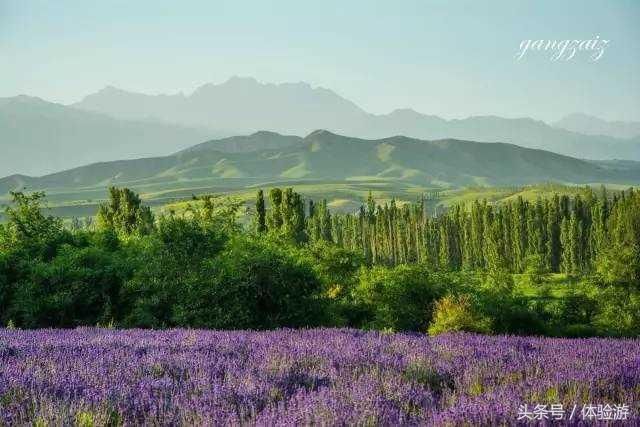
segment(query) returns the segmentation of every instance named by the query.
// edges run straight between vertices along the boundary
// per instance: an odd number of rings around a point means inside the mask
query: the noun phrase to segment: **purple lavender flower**
[[[264,332],[179,330],[159,331],[131,330],[124,331],[84,328],[73,330],[0,330],[0,425],[20,425],[41,422],[51,425],[309,425],[460,425],[517,424],[521,405],[561,405],[568,410],[561,424],[582,424],[581,413],[568,420],[570,409],[588,404],[629,405],[628,422],[640,422],[640,340],[497,337],[463,334],[430,337],[416,334],[387,334],[344,329],[282,330]]]

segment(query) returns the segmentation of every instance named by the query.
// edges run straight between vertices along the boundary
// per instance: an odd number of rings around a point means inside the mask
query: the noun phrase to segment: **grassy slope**
[[[232,196],[249,204],[253,203],[258,187],[266,191],[274,187],[292,187],[306,197],[316,200],[326,199],[331,209],[343,212],[354,212],[366,199],[370,191],[378,203],[384,203],[394,198],[401,202],[415,201],[421,196],[440,189],[438,187],[414,185],[392,180],[376,180],[323,182],[315,181],[285,180],[276,182],[250,183],[237,187],[204,181],[193,183],[177,183],[169,188],[162,185],[149,185],[136,188],[140,193],[144,201],[158,213],[171,209],[179,212],[191,201],[192,195],[213,194],[222,194]],[[520,187],[473,187],[440,191],[438,199],[425,201],[432,211],[437,206],[446,207],[456,204],[465,204],[477,199],[496,203],[514,199],[520,196],[527,200],[534,200],[538,197],[550,197],[554,194],[576,195],[585,193],[585,187],[543,184]],[[78,191],[47,192],[47,201],[51,213],[63,217],[79,217],[92,216],[97,210],[98,205],[104,200],[107,192],[103,189],[90,189]],[[0,201],[0,206],[9,203],[8,197],[2,197]],[[617,190],[621,187],[606,185],[609,190]]]
[[[147,202],[156,207],[189,198],[194,194],[217,193],[233,194],[244,200],[251,200],[257,188],[283,187],[292,186],[308,198],[327,199],[334,209],[351,210],[365,199],[370,189],[380,202],[394,198],[401,200],[414,200],[424,193],[440,189],[441,197],[428,203],[431,208],[480,199],[497,201],[521,195],[529,200],[555,192],[571,194],[577,190],[571,187],[533,187],[522,189],[523,185],[551,180],[564,183],[581,183],[606,182],[611,184],[640,183],[640,167],[635,163],[621,166],[610,162],[603,166],[596,162],[588,162],[543,151],[527,149],[509,144],[488,144],[454,140],[424,141],[403,137],[369,140],[341,136],[325,131],[317,131],[304,138],[285,136],[267,132],[204,143],[171,156],[98,163],[37,178],[17,176],[0,179],[0,204],[8,202],[10,189],[45,190],[54,214],[65,216],[88,216],[106,195],[108,185],[126,186],[140,193]]]

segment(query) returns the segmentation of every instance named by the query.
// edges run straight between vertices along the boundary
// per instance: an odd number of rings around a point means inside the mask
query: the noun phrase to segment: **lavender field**
[[[151,331],[133,330],[87,329],[67,330],[0,330],[0,425],[150,425],[289,425],[312,424],[337,425],[405,425],[514,424],[532,419],[562,418],[562,423],[579,424],[611,408],[607,416],[625,416],[630,423],[638,422],[638,403],[640,399],[640,340],[493,337],[465,334],[428,337],[423,335],[389,334],[342,329],[284,330],[265,332],[223,332],[188,330]],[[553,403],[555,411],[532,411],[537,404],[549,410]],[[628,415],[619,411],[622,404],[628,405]]]

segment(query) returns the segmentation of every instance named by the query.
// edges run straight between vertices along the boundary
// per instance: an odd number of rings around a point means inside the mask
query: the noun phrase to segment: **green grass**
[[[136,184],[130,187],[140,194],[143,200],[157,212],[163,212],[169,209],[180,211],[182,202],[191,200],[193,195],[211,194],[232,196],[248,204],[252,204],[258,189],[268,190],[275,187],[293,187],[306,198],[317,200],[326,199],[331,209],[343,212],[354,212],[367,199],[369,191],[380,204],[396,199],[399,204],[416,201],[423,195],[438,191],[440,196],[436,199],[426,201],[427,208],[431,214],[437,207],[444,208],[457,204],[468,204],[476,200],[486,200],[492,204],[515,199],[519,196],[531,201],[537,198],[550,197],[554,194],[567,195],[585,194],[585,187],[544,184],[520,187],[473,187],[453,189],[444,189],[428,185],[418,185],[395,179],[382,179],[378,177],[353,177],[347,180],[325,181],[302,179],[282,179],[277,181],[263,182],[248,178],[214,178],[194,179],[169,183],[148,182]],[[47,192],[47,202],[50,214],[66,218],[91,216],[97,211],[98,205],[106,199],[107,193],[106,188],[86,188],[72,191],[61,189],[52,189]],[[0,205],[9,204],[9,196],[0,197]],[[608,186],[608,190],[615,191],[619,188]]]
[[[525,274],[514,274],[515,290],[516,294],[529,298],[542,298],[562,299],[572,292],[579,292],[589,293],[589,286],[580,279],[560,273],[543,275],[540,283],[534,284],[530,282]]]

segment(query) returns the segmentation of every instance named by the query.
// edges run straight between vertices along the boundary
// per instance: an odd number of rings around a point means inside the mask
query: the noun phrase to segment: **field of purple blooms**
[[[570,423],[580,423],[586,403],[615,409],[628,404],[627,422],[637,422],[640,397],[640,340],[565,339],[487,336],[464,334],[431,337],[415,334],[394,334],[334,329],[223,332],[192,330],[147,331],[145,330],[74,329],[25,331],[0,329],[0,425],[209,425],[213,424],[274,425],[322,424],[327,425],[405,425],[516,424],[518,419],[563,417],[566,423],[577,404],[577,412]],[[562,414],[532,410],[537,405],[563,405]]]

